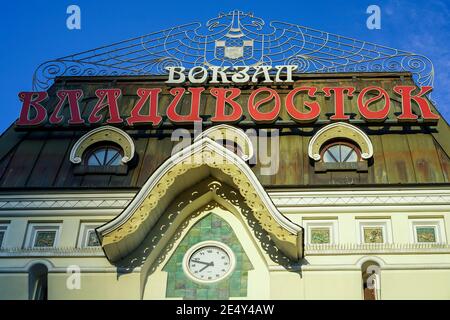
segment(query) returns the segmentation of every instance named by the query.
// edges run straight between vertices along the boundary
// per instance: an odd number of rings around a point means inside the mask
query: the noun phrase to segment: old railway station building
[[[0,137],[0,299],[450,299],[450,128],[430,98],[433,70],[428,59],[415,54],[277,21],[269,26],[251,14],[234,11],[210,20],[204,28],[199,24],[185,25],[44,63],[35,71],[33,92],[20,92],[23,107],[18,119]]]

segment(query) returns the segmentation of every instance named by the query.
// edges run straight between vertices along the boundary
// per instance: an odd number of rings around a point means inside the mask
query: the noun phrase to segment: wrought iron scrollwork
[[[42,63],[35,71],[33,79],[33,90],[46,90],[57,76],[104,76],[127,75],[149,75],[164,74],[167,66],[182,66],[186,68],[197,66],[248,66],[289,64],[298,66],[298,72],[308,73],[321,72],[358,72],[411,71],[418,86],[433,85],[434,77],[433,63],[425,56],[380,45],[284,22],[272,21],[268,24],[252,14],[235,10],[228,13],[223,13],[204,24],[195,22],[156,32]]]

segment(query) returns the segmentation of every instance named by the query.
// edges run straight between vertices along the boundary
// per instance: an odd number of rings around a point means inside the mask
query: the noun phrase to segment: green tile
[[[169,273],[166,294],[167,297],[180,297],[186,299],[227,299],[231,296],[238,297],[246,296],[247,278],[247,270],[251,270],[252,267],[250,262],[232,229],[225,220],[212,213],[205,217],[194,225],[183,239],[181,243],[166,265],[163,270]],[[224,242],[234,251],[237,258],[236,271],[231,277],[223,281],[206,285],[196,283],[189,279],[183,271],[182,266],[182,261],[187,250],[193,245],[199,242],[208,240],[212,240]]]

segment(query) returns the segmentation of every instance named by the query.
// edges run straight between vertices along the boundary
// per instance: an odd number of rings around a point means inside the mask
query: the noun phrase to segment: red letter
[[[363,117],[367,120],[384,121],[387,117],[389,113],[390,109],[390,98],[388,93],[383,89],[379,87],[375,86],[370,86],[363,89],[360,93],[358,97],[358,105],[359,111]],[[378,111],[373,111],[369,110],[369,105],[374,102],[380,100],[383,96],[385,101],[383,109]],[[364,103],[364,97],[368,92],[373,90],[374,91],[378,91],[378,95],[374,97],[370,98]]]
[[[175,123],[185,123],[199,121],[203,121],[199,114],[200,112],[200,100],[201,94],[205,89],[201,87],[197,88],[191,88],[187,89],[192,93],[190,111],[189,115],[181,115],[176,112],[176,108],[185,92],[185,88],[174,88],[170,90],[170,94],[174,95],[174,99],[170,104],[166,112],[168,119]]]
[[[237,88],[212,88],[210,91],[211,95],[216,96],[216,112],[215,117],[211,118],[211,121],[216,122],[234,122],[239,121],[242,115],[242,109],[240,104],[233,100],[241,94],[241,90]],[[225,105],[227,104],[232,107],[232,112],[229,116],[225,114]],[[230,93],[228,97],[226,93]]]
[[[132,125],[136,123],[150,123],[154,126],[158,126],[162,121],[162,117],[158,115],[158,99],[161,89],[159,88],[150,89],[140,88],[137,90],[137,94],[140,98],[136,105],[132,110],[130,116],[127,120],[128,125]],[[149,100],[149,110],[147,114],[141,115],[140,113],[147,100]]]
[[[296,109],[294,102],[294,98],[297,93],[301,91],[308,91],[308,96],[312,98],[315,94],[318,88],[312,87],[298,87],[289,92],[286,98],[286,108],[289,115],[296,121],[301,122],[299,123],[313,122],[319,117],[321,112],[321,108],[318,102],[308,102],[304,101],[303,103],[310,111],[306,113],[303,113]]]
[[[59,114],[67,98],[68,98],[69,105],[71,118],[68,122],[70,124],[84,124],[84,120],[80,117],[79,101],[83,95],[82,90],[59,90],[56,95],[59,99],[58,103],[55,108],[49,120],[51,124],[59,124],[64,118]]]
[[[117,102],[118,98],[121,96],[121,89],[99,89],[94,92],[98,98],[98,102],[93,109],[90,116],[88,120],[90,124],[99,122],[103,117],[97,114],[104,108],[108,107],[110,118],[105,122],[110,123],[121,123],[124,121],[120,118]],[[105,98],[108,101],[104,102]]]
[[[323,90],[325,94],[326,97],[331,97],[331,92],[334,92],[335,94],[334,100],[335,104],[335,114],[329,118],[331,119],[329,120],[348,120],[349,116],[345,115],[344,112],[344,92],[346,91],[349,93],[347,94],[350,98],[352,96],[355,89],[354,87],[324,87]]]
[[[47,92],[20,92],[18,96],[23,103],[19,119],[16,124],[20,126],[29,126],[38,125],[45,121],[47,117],[47,111],[40,103],[48,97]],[[30,120],[29,116],[31,107],[33,107],[35,114],[34,118]],[[37,97],[34,99],[33,101],[33,97]]]
[[[274,122],[277,118],[280,112],[281,106],[280,98],[278,94],[275,90],[269,88],[263,87],[253,91],[250,96],[248,102],[248,108],[250,116],[257,122],[265,123],[269,123]],[[268,102],[274,98],[275,102],[273,109],[268,112],[260,112],[258,109],[260,106]],[[265,91],[269,91],[269,96],[260,100],[255,103],[255,99],[257,94]]]
[[[405,121],[412,121],[417,120],[418,116],[412,113],[412,108],[411,99],[415,101],[418,105],[421,111],[423,119],[428,120],[435,120],[432,122],[436,122],[440,117],[432,112],[427,100],[422,96],[426,94],[432,90],[432,86],[425,86],[421,88],[420,92],[416,95],[412,96],[412,92],[417,88],[414,86],[395,86],[393,90],[402,97],[402,114],[398,118],[398,120]]]

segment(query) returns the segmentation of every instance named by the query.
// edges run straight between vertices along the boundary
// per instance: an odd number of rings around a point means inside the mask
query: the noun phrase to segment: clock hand
[[[207,268],[211,266],[214,266],[214,264],[215,263],[211,262],[204,266],[201,270],[198,271],[201,272]]]
[[[192,260],[193,264],[195,261],[195,263],[199,263],[207,265],[211,264],[209,263],[198,260]]]

